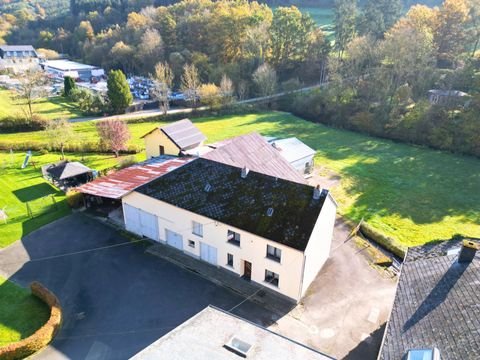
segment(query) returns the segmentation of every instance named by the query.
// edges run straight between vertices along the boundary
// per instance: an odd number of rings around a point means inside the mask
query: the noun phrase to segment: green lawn
[[[57,219],[71,213],[65,201],[65,195],[52,186],[42,178],[40,169],[41,165],[60,160],[59,154],[36,155],[32,158],[36,165],[36,169],[32,166],[28,166],[25,170],[20,168],[25,154],[18,152],[12,156],[7,153],[0,153],[0,209],[4,209],[9,217],[6,224],[0,222],[0,248],[7,246],[34,230]],[[79,160],[92,168],[100,170],[117,165],[120,158],[116,159],[110,155],[96,155],[88,154],[83,156],[67,154],[67,158],[71,160]],[[32,211],[35,215],[42,214],[31,219],[27,214],[26,205],[27,201],[31,206]],[[53,195],[57,204],[57,210],[53,208],[49,195]]]
[[[324,168],[325,172],[332,171],[342,177],[339,185],[331,189],[339,204],[339,213],[352,220],[358,221],[363,217],[378,230],[396,239],[404,245],[414,245],[440,239],[449,239],[456,234],[480,237],[478,222],[480,210],[480,160],[374,138],[351,132],[334,129],[303,120],[286,113],[272,112],[270,113],[201,118],[193,121],[207,135],[209,143],[253,131],[272,136],[296,136],[317,151],[316,164]],[[139,137],[161,123],[129,124],[132,135],[131,143],[142,145],[144,141]],[[74,125],[78,139],[96,141],[95,123],[78,123]],[[42,132],[8,135],[0,134],[0,142],[30,140],[46,142]]]
[[[9,343],[15,342],[25,338],[31,335],[43,325],[49,319],[49,309],[43,302],[31,294],[29,290],[20,287],[4,278],[0,277],[0,347]]]
[[[58,96],[45,99],[40,99],[35,102],[33,109],[35,113],[47,119],[70,118],[82,116],[82,113],[63,97]],[[8,116],[24,116],[25,112],[24,112],[27,108],[21,100],[16,100],[12,99],[12,92],[5,89],[0,89],[0,120]]]

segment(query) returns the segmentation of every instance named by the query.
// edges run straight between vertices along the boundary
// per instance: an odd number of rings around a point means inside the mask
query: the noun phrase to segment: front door
[[[252,264],[250,262],[246,261],[244,261],[244,271],[243,278],[247,280],[251,280],[251,278]]]
[[[167,244],[180,250],[183,250],[183,239],[181,235],[170,230],[166,229],[166,236]]]
[[[164,146],[160,145],[159,148],[159,154],[160,156],[165,154],[165,150]]]

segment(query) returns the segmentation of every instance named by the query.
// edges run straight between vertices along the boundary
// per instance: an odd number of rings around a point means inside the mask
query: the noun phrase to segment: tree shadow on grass
[[[43,182],[38,184],[12,191],[19,201],[24,202],[32,201],[41,198],[45,196],[53,194],[57,194],[57,191],[47,183]]]

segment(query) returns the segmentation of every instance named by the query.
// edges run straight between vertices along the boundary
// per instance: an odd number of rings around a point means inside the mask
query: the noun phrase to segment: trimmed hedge
[[[32,335],[20,341],[0,347],[0,360],[8,360],[23,359],[40,350],[50,343],[60,328],[62,320],[62,312],[60,304],[57,297],[40,283],[38,282],[34,282],[30,284],[31,293],[37,297],[48,305],[51,311],[49,320],[39,329]]]
[[[368,238],[374,241],[381,246],[394,254],[402,259],[404,259],[406,252],[406,248],[398,244],[394,239],[383,234],[378,231],[369,225],[365,222],[363,222],[359,230]]]

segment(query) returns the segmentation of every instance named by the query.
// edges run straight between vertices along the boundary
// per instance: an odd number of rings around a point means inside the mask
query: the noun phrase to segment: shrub
[[[39,155],[45,155],[49,153],[48,149],[44,148],[43,148],[38,151]]]
[[[136,163],[137,163],[135,156],[129,156],[122,159],[121,160],[118,165],[118,169],[123,169],[132,165]]]
[[[80,208],[84,205],[83,198],[83,194],[74,190],[69,190],[66,194],[66,199],[67,203],[71,208],[76,209]]]
[[[0,347],[0,359],[5,360],[23,359],[40,350],[51,342],[60,328],[62,320],[62,310],[59,302],[56,296],[41,284],[37,282],[33,282],[30,286],[32,294],[47,304],[50,309],[50,318],[45,324],[32,335],[20,341]]]
[[[406,248],[398,244],[394,239],[383,234],[373,228],[365,222],[363,222],[360,229],[363,234],[368,238],[372,240],[381,246],[394,254],[399,257],[403,259],[405,256]]]

